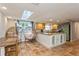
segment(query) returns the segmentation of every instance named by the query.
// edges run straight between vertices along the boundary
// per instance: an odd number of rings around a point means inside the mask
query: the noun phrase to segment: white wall
[[[75,22],[75,31],[76,37],[75,35],[76,39],[79,39],[79,22]]]
[[[11,27],[15,26],[15,21],[11,20],[7,20],[6,26],[6,30],[7,30]]]
[[[0,13],[0,38],[5,36],[5,27],[6,23],[5,25],[5,19],[4,15]]]
[[[78,40],[79,38],[79,22],[71,22],[71,39],[74,40]]]

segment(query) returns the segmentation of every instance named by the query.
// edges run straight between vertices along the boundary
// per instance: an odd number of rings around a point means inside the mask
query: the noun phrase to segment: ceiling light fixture
[[[6,10],[8,9],[4,6],[0,8],[2,8],[2,9]]]

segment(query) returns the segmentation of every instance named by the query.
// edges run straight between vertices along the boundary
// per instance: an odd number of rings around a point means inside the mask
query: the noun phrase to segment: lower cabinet
[[[52,35],[38,33],[37,35],[37,39],[36,40],[41,44],[48,48],[52,48],[60,45],[65,43],[66,41],[66,35],[63,33],[56,33],[50,34]]]
[[[65,34],[55,34],[57,35],[53,35],[51,40],[52,42],[51,43],[52,47],[54,47],[65,43],[66,42],[66,38]]]

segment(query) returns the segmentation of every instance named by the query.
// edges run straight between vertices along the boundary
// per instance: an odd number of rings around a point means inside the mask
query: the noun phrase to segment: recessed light
[[[3,8],[1,9],[7,10],[7,7],[4,6],[0,8]]]
[[[40,3],[31,3],[34,5],[38,6]]]

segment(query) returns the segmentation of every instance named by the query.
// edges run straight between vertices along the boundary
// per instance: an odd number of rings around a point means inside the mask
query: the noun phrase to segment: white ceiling
[[[0,4],[2,6],[6,6],[7,8],[7,10],[4,10],[0,9],[1,12],[7,16],[12,16],[13,17],[20,18],[22,14],[23,11],[25,10],[29,10],[35,13],[29,18],[34,21],[39,21],[53,19],[54,21],[56,20],[60,20],[64,21],[62,20],[77,18],[78,20],[79,16],[79,4],[77,3],[38,3],[40,4],[29,3],[23,4],[25,3],[5,3],[7,4],[3,3],[5,4]]]

